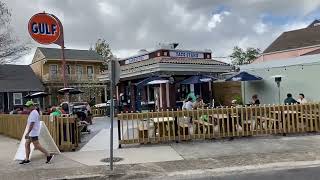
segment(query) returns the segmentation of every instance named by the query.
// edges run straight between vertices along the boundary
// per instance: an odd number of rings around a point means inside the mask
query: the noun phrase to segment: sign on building
[[[142,61],[149,59],[149,55],[147,53],[146,55],[138,56],[130,58],[129,57],[126,61],[125,59],[125,64],[129,64]]]
[[[200,52],[186,51],[170,51],[169,53],[170,57],[184,57],[189,58],[204,59],[204,53]]]

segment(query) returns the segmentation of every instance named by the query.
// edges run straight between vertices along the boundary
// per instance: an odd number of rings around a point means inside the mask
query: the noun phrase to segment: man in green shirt
[[[50,115],[55,116],[61,116],[61,110],[60,112],[57,108],[54,107],[53,106],[52,111]]]

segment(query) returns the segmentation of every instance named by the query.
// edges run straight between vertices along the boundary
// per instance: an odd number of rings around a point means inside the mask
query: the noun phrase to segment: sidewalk
[[[320,135],[316,134],[299,135],[283,137],[284,136],[272,136],[241,138],[232,141],[224,140],[200,141],[191,141],[178,143],[151,145],[145,145],[127,146],[120,149],[114,148],[114,156],[124,159],[115,163],[115,172],[112,173],[108,171],[108,164],[100,160],[109,156],[108,135],[108,129],[100,129],[78,152],[65,152],[60,155],[56,156],[52,164],[45,164],[43,156],[38,152],[34,153],[31,164],[22,166],[12,160],[18,147],[18,141],[0,135],[0,172],[1,174],[0,179],[52,179],[75,178],[90,178],[97,179],[101,178],[120,179],[127,179],[144,178],[148,179],[157,178],[188,176],[192,174],[215,173],[222,173],[225,171],[238,170],[243,171],[260,167],[264,168],[276,166],[290,166],[298,164],[320,164]]]

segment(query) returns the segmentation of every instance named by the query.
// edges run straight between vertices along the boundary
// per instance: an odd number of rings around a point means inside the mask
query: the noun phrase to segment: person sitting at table
[[[203,101],[201,97],[197,97],[196,101],[193,106],[194,109],[202,108],[204,105]]]
[[[258,94],[257,96],[256,94],[252,96],[252,102],[251,100],[250,105],[260,105],[260,100],[258,98]]]
[[[188,110],[192,110],[193,108],[193,104],[192,99],[190,96],[187,100],[187,102],[185,102],[185,104],[183,108],[184,109]]]
[[[290,104],[288,105],[293,104],[297,103],[297,101],[293,98],[291,93],[289,93],[288,92],[287,97],[284,101],[284,104]]]
[[[233,107],[236,107],[237,105],[237,100],[233,99],[231,102],[231,106]]]
[[[306,99],[305,98],[304,94],[302,93],[300,93],[299,95],[299,99],[298,97],[297,102],[300,104],[304,104],[308,103]]]
[[[56,117],[57,116],[61,116],[62,113],[61,112],[57,107],[52,107],[51,111],[50,116]]]

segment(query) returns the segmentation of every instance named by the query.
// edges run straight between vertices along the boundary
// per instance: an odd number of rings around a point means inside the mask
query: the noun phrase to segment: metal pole
[[[278,96],[279,106],[281,104],[280,95],[281,97],[280,86],[280,82],[277,83],[278,89]]]
[[[63,78],[64,88],[67,87],[66,78],[66,71],[65,73],[66,69],[65,54],[65,49],[64,44],[63,42],[61,47],[62,53],[62,72]]]
[[[113,109],[114,111],[113,93],[115,77],[115,69],[114,62],[112,59],[110,62],[111,66],[110,75],[110,169],[112,172],[113,168],[113,120],[114,114]]]
[[[246,103],[246,97],[245,86],[245,84],[246,86],[245,81],[243,81],[243,92],[244,90],[243,94],[244,98],[243,99],[243,103],[242,101],[243,105],[246,105],[245,101]]]

